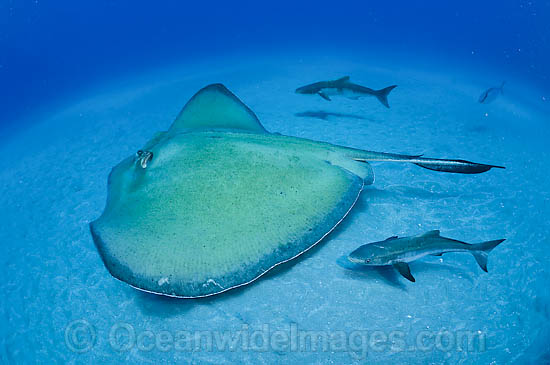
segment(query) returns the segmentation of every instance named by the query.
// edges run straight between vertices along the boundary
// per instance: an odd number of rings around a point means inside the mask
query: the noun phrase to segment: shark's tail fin
[[[506,81],[503,81],[500,86],[500,92],[503,93],[503,89],[505,84],[506,84]]]
[[[472,253],[476,261],[483,270],[487,273],[487,261],[488,255],[491,251],[493,249],[498,245],[506,239],[501,239],[497,240],[483,242],[478,244],[472,245]]]
[[[387,97],[388,95],[397,85],[394,85],[378,90],[375,91],[375,95],[380,102],[385,106],[388,108],[390,107],[388,101]]]

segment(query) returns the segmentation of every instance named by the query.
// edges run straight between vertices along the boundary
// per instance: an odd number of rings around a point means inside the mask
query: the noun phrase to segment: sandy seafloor
[[[0,197],[1,215],[0,362],[113,363],[128,360],[134,363],[326,363],[522,363],[550,361],[550,293],[549,236],[550,196],[548,107],[537,92],[510,78],[504,95],[490,105],[477,104],[477,97],[487,87],[499,84],[503,75],[420,62],[401,64],[389,57],[288,57],[249,57],[245,63],[235,58],[193,65],[173,65],[122,78],[66,101],[1,142]],[[105,204],[108,172],[122,159],[135,153],[156,131],[167,129],[182,106],[202,85],[222,81],[254,111],[269,131],[372,150],[452,158],[505,165],[507,169],[470,176],[438,173],[405,164],[374,164],[376,183],[366,188],[352,213],[321,245],[249,286],[214,297],[197,300],[178,300],[139,292],[109,276],[90,237],[88,223],[100,215]],[[473,243],[498,238],[508,239],[489,255],[489,273],[483,273],[469,254],[455,254],[426,258],[410,265],[417,282],[411,284],[391,269],[352,270],[341,257],[360,245],[392,236],[416,234],[438,228],[443,235]],[[348,75],[358,83],[374,88],[399,84],[389,97],[391,109],[386,109],[372,97],[357,101],[295,95],[294,88],[310,82]],[[296,117],[296,112],[321,111],[353,115],[322,118]],[[316,349],[298,337],[311,330],[320,340]],[[475,335],[471,349],[456,343],[458,336]],[[232,348],[215,341],[219,335],[238,339]],[[202,341],[190,338],[198,333]]]

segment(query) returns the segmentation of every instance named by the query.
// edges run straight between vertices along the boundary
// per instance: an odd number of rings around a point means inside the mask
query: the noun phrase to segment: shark
[[[397,85],[392,85],[379,90],[375,90],[367,87],[352,83],[349,76],[345,76],[336,80],[316,82],[297,88],[295,92],[299,94],[318,95],[328,101],[332,101],[331,96],[343,96],[353,100],[356,100],[365,96],[375,96],[384,106],[388,108],[390,107],[387,98],[389,94]]]
[[[419,259],[427,255],[440,256],[445,253],[452,252],[468,252],[472,254],[483,271],[487,272],[487,260],[489,252],[506,239],[500,239],[474,244],[469,244],[464,242],[440,236],[440,230],[434,230],[419,235],[399,238],[398,236],[392,236],[383,241],[376,242],[363,245],[349,254],[348,260],[355,264],[374,266],[381,266],[392,265],[400,274],[411,282],[415,282],[415,279],[411,273],[408,263]]]
[[[483,104],[487,104],[492,102],[501,94],[503,94],[503,88],[507,81],[503,81],[500,86],[496,87],[492,87],[483,92],[478,99],[479,103]]]

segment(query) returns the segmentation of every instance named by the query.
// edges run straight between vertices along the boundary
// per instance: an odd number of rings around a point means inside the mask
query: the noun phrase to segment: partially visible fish
[[[478,99],[479,103],[486,104],[493,102],[499,95],[503,93],[503,88],[506,82],[507,81],[503,81],[501,85],[498,87],[492,87],[483,92]]]
[[[474,244],[470,244],[456,240],[440,236],[439,230],[435,230],[416,236],[399,238],[394,236],[382,241],[363,245],[354,251],[348,256],[348,260],[356,264],[379,266],[392,265],[403,276],[411,282],[416,282],[410,271],[408,263],[428,255],[440,256],[444,253],[451,252],[470,252],[474,257],[481,268],[487,272],[487,261],[488,253],[505,239],[502,239]]]

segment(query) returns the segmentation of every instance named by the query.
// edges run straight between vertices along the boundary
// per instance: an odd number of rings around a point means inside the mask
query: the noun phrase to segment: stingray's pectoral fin
[[[415,282],[415,278],[412,276],[409,265],[407,263],[403,262],[395,262],[394,264],[393,262],[393,267],[404,277],[408,280],[412,282]]]
[[[421,158],[417,158],[418,162],[414,161],[410,161],[419,166],[430,170],[437,171],[454,173],[471,174],[483,173],[493,168],[499,168],[503,169],[506,167],[500,166],[476,163],[464,160],[453,160],[439,159]]]

